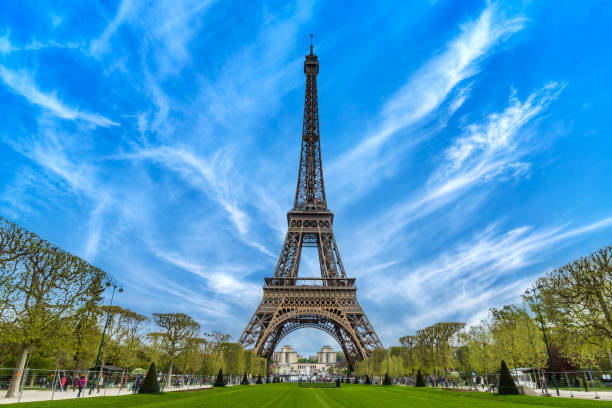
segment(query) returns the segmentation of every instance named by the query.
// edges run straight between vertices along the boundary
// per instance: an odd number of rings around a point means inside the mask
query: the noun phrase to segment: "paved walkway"
[[[77,397],[78,391],[74,391],[70,390],[65,392],[57,391],[54,393],[50,390],[29,390],[25,389],[22,394],[20,399],[18,395],[16,398],[6,398],[0,397],[0,404],[6,404],[20,402],[29,402],[55,400],[72,399]],[[108,396],[129,395],[133,393],[123,388],[121,390],[117,388],[110,388],[106,389],[101,389],[99,393],[95,390],[89,395],[89,389],[84,389],[81,397],[85,398]],[[210,389],[212,386],[208,384],[206,385],[198,385],[179,387],[173,387],[165,388],[163,392],[181,391],[203,389]],[[6,393],[3,389],[1,392]]]

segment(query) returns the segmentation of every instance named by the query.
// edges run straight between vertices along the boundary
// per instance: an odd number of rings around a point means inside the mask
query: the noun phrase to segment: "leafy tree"
[[[501,368],[498,394],[511,395],[509,394],[518,395],[518,389],[512,378],[509,370],[504,360],[501,360]]]
[[[469,353],[468,359],[471,366],[476,369],[477,372],[485,374],[485,378],[488,378],[488,373],[493,370],[493,338],[484,321],[482,326],[472,326],[465,337]]]
[[[37,236],[4,219],[0,219],[0,242],[3,246],[0,252],[0,279],[2,283],[0,307],[0,335],[4,342],[14,345],[17,349],[16,368],[7,392],[7,397],[14,396],[29,354],[41,345],[52,346],[69,337],[75,320],[81,315],[87,313],[89,308],[97,307],[103,290],[102,281],[106,276],[103,271],[41,239]]]
[[[159,393],[159,385],[157,379],[157,373],[154,362],[152,362],[149,367],[148,371],[144,380],[138,389],[138,393],[146,393],[150,394]]]
[[[153,313],[153,319],[158,327],[162,329],[158,334],[158,338],[161,339],[161,346],[167,357],[169,362],[167,378],[167,384],[171,384],[171,379],[173,367],[178,356],[189,348],[192,344],[191,340],[196,337],[200,330],[200,325],[188,315],[181,313]]]
[[[545,319],[557,328],[563,328],[566,333],[572,331],[574,339],[581,339],[592,345],[575,349],[575,343],[566,348],[564,353],[577,362],[588,360],[597,347],[608,356],[608,363],[612,369],[612,319],[612,246],[609,246],[556,269],[537,280],[536,284],[539,288],[539,298]],[[525,297],[533,305],[534,300],[533,295]],[[580,350],[584,350],[586,359],[579,356]]]
[[[233,375],[239,375],[239,373],[244,371],[244,355],[243,350],[241,345],[237,343],[223,343],[220,345],[223,355],[223,367],[226,374]]]
[[[414,376],[414,371],[418,364],[417,360],[418,352],[418,337],[414,335],[410,335],[399,338],[401,346],[402,344],[403,351],[401,355],[403,362],[404,367],[411,370],[411,371]]]

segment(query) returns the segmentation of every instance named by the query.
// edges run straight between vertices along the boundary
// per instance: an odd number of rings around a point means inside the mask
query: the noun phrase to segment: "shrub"
[[[261,375],[259,374],[257,378],[256,384],[263,384]]]
[[[388,375],[388,373],[385,373],[385,376],[383,380],[383,384],[381,385],[391,385],[391,381]]]
[[[370,381],[369,375],[366,375],[365,382],[365,384],[370,385],[371,383],[371,379]]]
[[[157,379],[157,374],[154,362],[152,362],[148,370],[147,374],[139,388],[137,393],[143,393],[154,394],[159,393],[159,385]]]
[[[518,389],[515,384],[512,378],[509,370],[504,360],[501,360],[501,369],[498,394],[509,395],[519,395]]]
[[[425,384],[420,368],[417,373],[415,387],[425,387]]]
[[[214,384],[214,387],[223,387],[225,386],[224,379],[221,367],[220,369]]]
[[[249,385],[249,382],[247,377],[246,372],[245,372],[242,379],[241,384],[242,385]]]

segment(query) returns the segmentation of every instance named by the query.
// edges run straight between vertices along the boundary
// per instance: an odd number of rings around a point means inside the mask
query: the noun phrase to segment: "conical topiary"
[[[518,389],[512,378],[509,370],[504,360],[501,360],[501,370],[498,391],[499,394],[508,395],[519,395]]]
[[[385,373],[385,376],[383,380],[383,384],[381,385],[391,385],[391,381],[388,375],[388,373]]]
[[[214,385],[214,387],[223,387],[225,386],[224,379],[221,367],[216,378]]]
[[[370,381],[369,375],[366,375],[365,382],[365,384],[370,385],[371,383],[371,379]]]
[[[256,381],[256,384],[263,384],[261,375],[259,374]]]
[[[148,370],[147,374],[139,388],[137,393],[145,393],[154,394],[159,393],[159,385],[157,379],[157,375],[155,365],[153,361]]]
[[[249,382],[247,377],[246,372],[245,372],[242,379],[241,384],[242,385],[249,385]]]
[[[425,387],[425,383],[422,375],[420,369],[419,369],[417,373],[415,387]]]

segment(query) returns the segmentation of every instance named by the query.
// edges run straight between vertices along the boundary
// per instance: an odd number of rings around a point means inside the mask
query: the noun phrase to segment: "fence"
[[[26,369],[21,372],[17,371],[18,386],[12,398],[1,398],[7,393],[14,374],[16,370],[12,368],[0,368],[0,404],[7,403],[93,397],[131,394],[137,392],[139,385],[144,379],[143,375],[130,372],[126,369],[105,370],[101,372],[88,370],[54,370]],[[161,391],[176,391],[208,388],[214,381],[213,377],[187,375],[188,374],[175,374],[167,382],[167,376],[162,373],[157,373]]]
[[[559,391],[559,396],[571,398],[597,399],[612,400],[612,371],[576,371],[550,372],[533,369],[511,369],[510,372],[516,385],[527,395],[548,395],[557,396],[557,387]],[[499,384],[499,374],[490,374],[486,376],[478,376],[466,378],[462,377],[427,376],[425,380],[428,387],[445,388],[490,392],[497,392]],[[414,379],[409,377],[402,377],[391,381],[398,384],[414,385]]]

